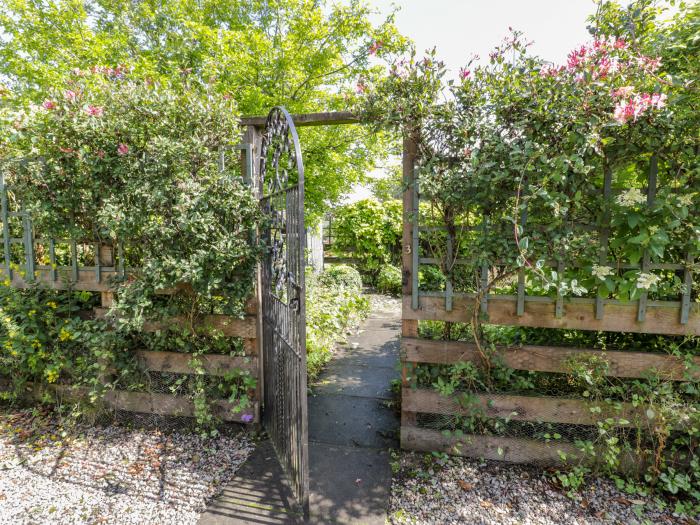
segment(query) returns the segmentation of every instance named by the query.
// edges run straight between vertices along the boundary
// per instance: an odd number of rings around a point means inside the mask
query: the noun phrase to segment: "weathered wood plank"
[[[492,295],[489,298],[488,319],[484,321],[491,324],[504,325],[589,330],[663,334],[668,335],[700,335],[700,308],[698,304],[692,305],[687,324],[680,324],[680,303],[676,302],[661,303],[655,302],[648,302],[646,316],[643,322],[637,321],[637,307],[635,303],[624,304],[610,303],[605,304],[605,315],[600,319],[596,319],[594,301],[570,301],[564,303],[564,312],[561,318],[556,317],[554,301],[525,301],[523,315],[517,316],[517,298]],[[421,297],[419,310],[411,309],[411,296],[403,295],[403,318],[417,320],[434,320],[458,322],[468,322],[473,308],[473,299],[466,297],[455,297],[452,311],[446,311],[444,301],[438,297]]]
[[[191,354],[159,351],[142,351],[136,352],[139,363],[145,369],[154,371],[181,374],[193,374],[197,372],[191,368],[190,363],[193,357]],[[231,371],[241,369],[249,372],[257,378],[258,368],[258,360],[254,357],[235,357],[211,354],[206,354],[196,357],[207,375],[222,376]]]
[[[118,390],[110,390],[105,393],[103,400],[106,407],[115,410],[170,416],[194,417],[195,413],[194,402],[188,398],[160,393],[149,393]],[[255,423],[259,422],[259,403],[255,400],[250,407],[237,413],[232,412],[233,405],[225,400],[214,400],[210,405],[213,415],[224,421],[232,422]],[[72,400],[78,400],[84,398],[88,392],[88,388],[63,385],[34,385],[29,384],[28,388],[31,396],[35,399],[42,399],[43,392],[50,391],[65,399]],[[249,416],[253,419],[248,421]]]
[[[453,455],[521,464],[525,463],[546,466],[559,466],[563,464],[560,453],[566,454],[568,465],[584,464],[594,466],[605,456],[601,452],[593,456],[586,456],[570,442],[554,440],[548,442],[525,438],[477,435],[463,435],[459,437],[452,435],[446,435],[439,431],[411,426],[401,426],[401,449],[425,452],[443,452]],[[629,474],[640,474],[653,458],[626,452],[620,456],[620,470]],[[666,460],[671,464],[679,464],[683,462],[682,458],[670,456]]]
[[[629,404],[622,404],[619,411],[605,404],[576,399],[495,394],[470,394],[470,403],[464,407],[456,397],[446,397],[433,390],[423,389],[402,388],[402,410],[413,412],[468,416],[482,413],[486,417],[499,418],[520,421],[543,422],[570,424],[594,425],[600,420],[611,418],[616,421],[618,426],[627,426],[633,423],[642,426],[648,423],[648,419],[643,409],[633,407]],[[593,406],[602,408],[600,413],[590,412]]]
[[[531,439],[473,435],[466,435],[460,438],[453,435],[447,436],[440,431],[408,426],[402,426],[400,432],[402,449],[426,452],[442,452],[454,455],[515,463],[529,463],[541,465],[561,465],[560,451],[572,458],[578,458],[581,454],[573,444],[565,442],[548,443]]]
[[[497,346],[495,350],[505,365],[513,369],[543,372],[566,373],[570,371],[569,363],[575,359],[595,357],[605,360],[608,364],[607,375],[611,377],[640,378],[652,372],[668,380],[684,380],[691,379],[700,380],[700,357],[694,357],[693,362],[695,366],[686,371],[684,360],[678,357],[664,354],[626,351],[613,351],[532,345],[524,345],[520,347]],[[420,363],[451,364],[464,361],[479,364],[481,360],[475,344],[466,342],[433,340],[403,337],[402,342],[402,357],[405,361]]]
[[[336,125],[349,124],[355,124],[360,122],[360,118],[351,112],[343,111],[341,112],[324,112],[299,114],[291,115],[296,127],[305,126]],[[265,125],[267,116],[252,116],[250,117],[243,117],[240,122],[242,126],[252,126],[261,127]]]
[[[224,336],[252,339],[256,337],[256,316],[247,316],[242,319],[224,315],[213,314],[211,315],[202,316],[192,328],[199,333],[221,332]],[[170,326],[185,327],[189,326],[191,321],[183,316],[176,316],[166,320],[155,322],[148,322],[144,323],[143,330],[146,332],[152,332],[165,329]]]
[[[56,270],[48,268],[43,268],[35,269],[35,282],[29,282],[20,276],[18,272],[12,272],[11,286],[15,288],[22,289],[34,286],[38,283],[44,288],[59,290],[69,290],[103,292],[107,292],[111,290],[109,279],[117,276],[117,272],[112,269],[101,268],[100,272],[101,276],[101,282],[97,281],[95,267],[87,267],[77,268],[78,280],[74,282],[73,275],[73,269],[68,267],[61,267]],[[0,268],[0,279],[5,279],[8,273],[2,268]],[[56,272],[56,279],[54,280],[52,272]]]
[[[192,400],[183,397],[157,393],[146,393],[115,390],[105,393],[105,402],[109,408],[121,410],[159,415],[172,416],[195,417],[195,407]],[[258,406],[257,402],[247,409],[237,413],[232,412],[233,405],[225,400],[215,400],[210,405],[213,415],[224,421],[233,422],[244,422],[243,417],[252,417],[252,422],[258,422]]]

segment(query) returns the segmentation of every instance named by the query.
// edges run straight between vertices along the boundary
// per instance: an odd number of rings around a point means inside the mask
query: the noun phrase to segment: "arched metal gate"
[[[293,491],[305,514],[308,515],[309,491],[305,307],[305,278],[304,171],[299,140],[292,118],[283,107],[274,107],[268,115],[260,149],[259,181],[262,196],[261,203],[264,216],[261,237],[268,249],[263,257],[261,273],[263,382],[264,390],[263,422],[281,464],[289,477]]]

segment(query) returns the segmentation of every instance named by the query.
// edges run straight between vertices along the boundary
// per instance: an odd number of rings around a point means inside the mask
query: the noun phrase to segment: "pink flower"
[[[52,110],[56,108],[57,107],[55,102],[52,101],[47,99],[42,103],[42,107],[47,110]]]
[[[597,51],[600,50],[604,50],[606,46],[607,45],[605,41],[599,40],[596,39],[593,43],[593,49]]]
[[[379,49],[383,48],[383,42],[381,41],[375,41],[370,45],[369,50],[369,54],[371,55],[375,55]]]
[[[612,92],[612,96],[617,98],[621,98],[629,96],[633,91],[634,88],[631,86],[624,86],[617,89]]]
[[[467,79],[470,76],[471,72],[469,69],[463,68],[460,71],[460,78],[463,80]]]
[[[665,107],[667,98],[667,94],[654,93],[651,97],[651,102],[652,106],[658,109]]]
[[[660,58],[653,58],[646,56],[641,56],[637,58],[638,65],[644,70],[648,72],[655,72],[660,67],[661,63]]]
[[[91,116],[99,117],[103,115],[103,108],[101,107],[95,106],[90,104],[86,110],[86,113]]]
[[[72,101],[76,100],[77,96],[77,94],[76,92],[71,90],[67,90],[64,94],[65,98],[70,101]]]
[[[627,44],[625,40],[621,38],[617,38],[615,41],[614,45],[615,49],[623,49],[627,47]]]
[[[362,94],[366,92],[367,91],[367,87],[363,80],[359,80],[356,86],[356,92],[360,94]]]
[[[613,116],[616,121],[621,124],[625,124],[630,119],[634,118],[634,114],[635,110],[634,105],[632,101],[619,102],[615,107]]]
[[[127,144],[121,143],[118,146],[117,150],[118,154],[122,156],[128,154],[129,150],[129,146]]]

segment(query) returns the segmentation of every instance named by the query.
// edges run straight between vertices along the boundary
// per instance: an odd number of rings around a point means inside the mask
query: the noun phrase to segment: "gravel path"
[[[549,475],[541,469],[459,458],[451,458],[446,460],[426,459],[426,455],[403,452],[398,460],[400,465],[392,485],[390,520],[391,524],[508,524],[537,525],[622,524],[690,524],[698,521],[674,517],[669,511],[660,512],[650,500],[628,495],[620,491],[608,480],[598,479],[574,501],[549,483]]]
[[[208,438],[188,433],[162,433],[156,430],[135,430],[117,426],[78,426],[65,431],[49,416],[28,411],[10,411],[6,409],[0,412],[0,524],[79,524],[86,523],[151,524],[195,524],[206,503],[233,474],[252,450],[252,442],[245,433]]]

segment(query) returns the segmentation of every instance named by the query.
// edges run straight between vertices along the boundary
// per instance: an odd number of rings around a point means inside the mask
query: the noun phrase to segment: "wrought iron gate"
[[[261,234],[267,248],[262,265],[261,278],[264,397],[263,422],[279,459],[290,480],[292,488],[305,514],[308,515],[309,491],[308,458],[307,393],[305,327],[305,279],[304,172],[299,140],[292,118],[283,107],[274,107],[268,115],[260,152],[260,173],[261,204],[265,219]]]

